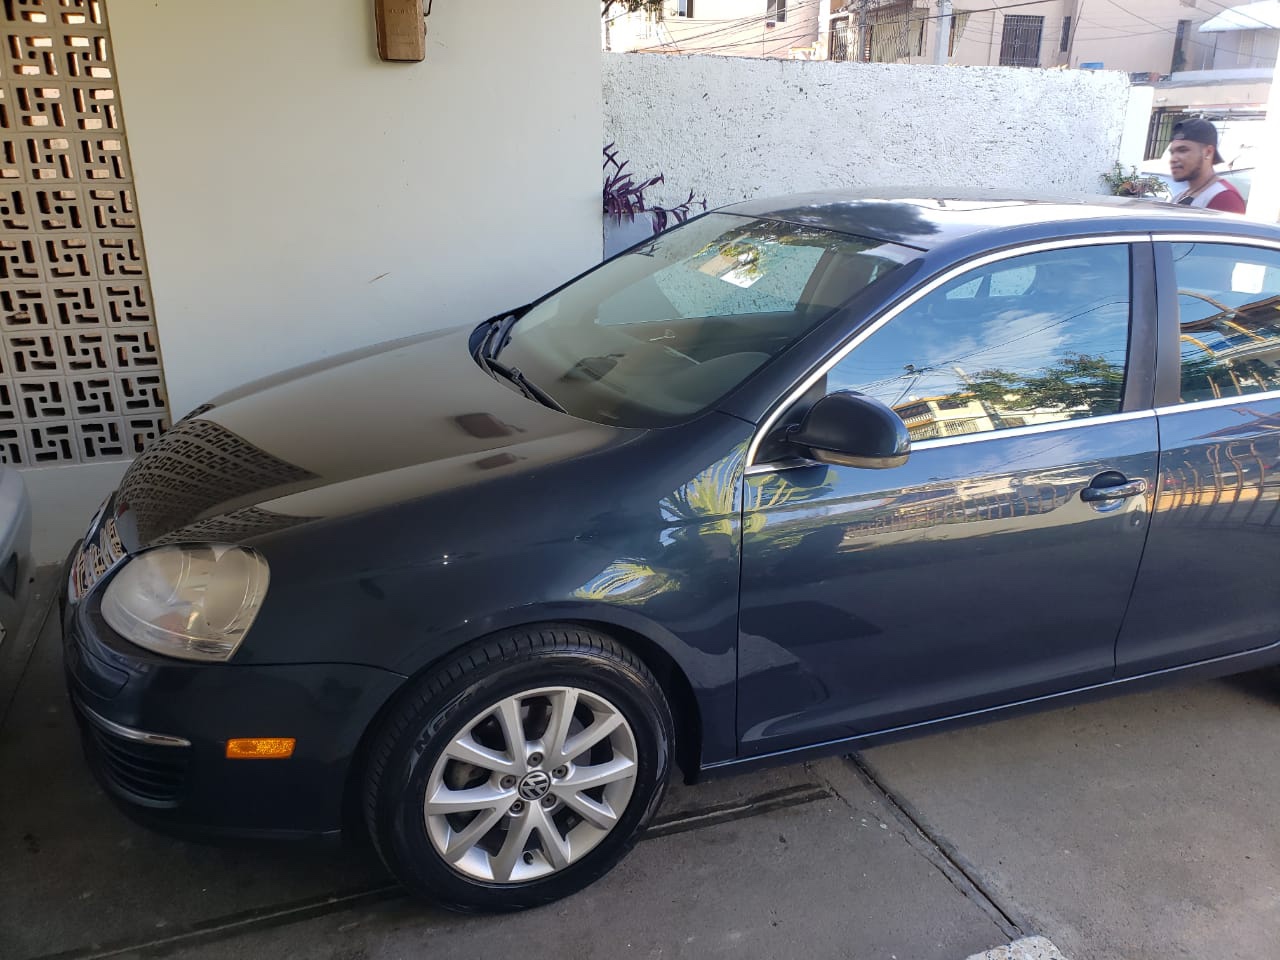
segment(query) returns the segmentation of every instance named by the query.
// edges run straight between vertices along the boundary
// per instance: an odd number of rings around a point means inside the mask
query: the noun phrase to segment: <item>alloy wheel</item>
[[[541,687],[507,697],[471,718],[448,742],[430,772],[423,808],[427,833],[435,850],[454,871],[472,879],[501,884],[522,883],[550,876],[577,862],[610,834],[630,802],[638,774],[636,738],[624,715],[604,697],[578,687]]]

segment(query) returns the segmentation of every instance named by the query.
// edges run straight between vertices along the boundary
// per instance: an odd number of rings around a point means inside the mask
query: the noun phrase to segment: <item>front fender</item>
[[[736,653],[741,537],[742,462],[751,426],[721,416],[711,422],[715,432],[678,430],[660,435],[661,450],[643,442],[615,449],[597,462],[564,464],[565,469],[526,474],[510,484],[492,484],[311,528],[282,532],[260,545],[272,568],[272,582],[265,605],[238,657],[252,662],[309,661],[361,663],[411,676],[469,643],[508,628],[560,621],[588,623],[644,639],[680,670],[695,698],[703,729],[704,761],[715,762],[736,756]],[[708,462],[708,451],[727,451]]]

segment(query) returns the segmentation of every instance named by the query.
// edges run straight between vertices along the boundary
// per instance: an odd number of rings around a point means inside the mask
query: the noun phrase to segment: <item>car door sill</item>
[[[1160,670],[1006,704],[815,744],[741,757],[731,760],[705,765],[692,776],[686,776],[686,782],[738,774],[754,768],[781,765],[840,754],[905,739],[1018,716],[1064,706],[1157,688],[1173,682],[1221,677],[1280,664],[1280,641],[1268,646]]]

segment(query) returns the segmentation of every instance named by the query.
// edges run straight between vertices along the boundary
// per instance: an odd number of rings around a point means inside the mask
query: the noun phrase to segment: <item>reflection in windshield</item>
[[[913,250],[807,226],[712,213],[667,232],[644,247],[610,261],[535,306],[512,327],[501,362],[520,371],[573,415],[612,425],[645,427],[675,424],[706,409],[872,283],[919,255]]]

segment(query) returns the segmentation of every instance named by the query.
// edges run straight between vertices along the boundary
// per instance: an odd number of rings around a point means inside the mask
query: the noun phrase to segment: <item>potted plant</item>
[[[1169,194],[1166,185],[1159,177],[1140,174],[1136,167],[1131,165],[1127,172],[1117,160],[1111,171],[1102,174],[1101,178],[1107,185],[1112,195],[1127,197],[1152,197],[1160,199],[1169,199]]]

